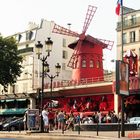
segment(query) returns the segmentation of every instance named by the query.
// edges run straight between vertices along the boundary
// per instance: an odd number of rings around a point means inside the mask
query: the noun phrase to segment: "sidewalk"
[[[85,138],[85,139],[86,140],[86,138],[90,139],[91,137],[91,139],[95,138],[93,139],[111,140],[130,140],[135,138],[140,139],[140,130],[138,131],[126,131],[125,133],[125,137],[122,137],[118,138],[118,132],[116,131],[100,131],[99,130],[98,135],[97,137],[97,132],[95,131],[81,131],[79,135],[78,131],[65,131],[63,134],[62,131],[55,130],[57,131],[51,131],[48,133],[40,133],[28,131],[20,131],[22,132],[16,131],[9,132],[5,131],[0,131],[0,136],[6,137],[7,136],[13,138],[13,137],[15,138],[20,136],[22,138],[40,138],[38,139],[43,138],[47,138],[45,137],[53,138],[55,137],[60,138],[65,137],[67,139],[74,138],[72,139],[77,138]]]

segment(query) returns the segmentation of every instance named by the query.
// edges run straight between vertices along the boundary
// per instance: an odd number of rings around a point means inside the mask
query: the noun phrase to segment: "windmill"
[[[70,29],[65,28],[59,25],[55,24],[53,29],[52,32],[55,33],[56,33],[69,36],[77,37],[78,39],[77,41],[73,43],[68,45],[68,47],[74,49],[74,51],[72,55],[68,64],[68,67],[71,67],[72,69],[76,69],[78,64],[78,61],[81,61],[82,58],[80,58],[82,53],[86,53],[81,50],[84,50],[84,45],[83,45],[85,41],[92,42],[93,44],[97,44],[102,46],[102,48],[106,48],[110,50],[111,50],[114,43],[114,42],[109,40],[99,39],[86,35],[85,35],[88,28],[90,24],[97,9],[97,7],[90,5],[89,4],[88,9],[86,15],[86,16],[83,27],[82,32],[81,34],[78,33],[70,30]],[[76,74],[73,75],[77,75],[77,71]],[[87,77],[89,77],[88,75]],[[79,77],[78,79],[80,79]],[[82,77],[83,79],[83,76]]]

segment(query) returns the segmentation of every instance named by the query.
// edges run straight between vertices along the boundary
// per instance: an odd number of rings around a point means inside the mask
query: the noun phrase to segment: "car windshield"
[[[140,117],[136,117],[136,120],[140,120]]]
[[[131,120],[129,121],[135,121],[140,120],[140,117],[134,117],[129,119]]]
[[[19,117],[15,117],[11,118],[12,117],[8,118],[5,120],[4,120],[3,124],[6,123],[10,122],[11,121],[15,120]]]

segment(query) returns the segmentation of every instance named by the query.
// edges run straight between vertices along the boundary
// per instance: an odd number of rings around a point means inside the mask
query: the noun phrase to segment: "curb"
[[[123,137],[125,138],[117,138],[113,137],[109,136],[111,137],[101,136],[97,136],[86,134],[77,134],[69,132],[62,134],[62,132],[58,132],[42,133],[37,133],[28,131],[26,132],[0,132],[0,136],[3,137],[14,138],[12,137],[16,138],[20,138],[18,137],[23,138],[40,138],[38,139],[43,138],[47,138],[45,137],[50,138],[59,138],[57,137],[61,138],[59,137],[68,138],[90,138],[88,139],[92,138],[90,139],[96,138],[101,139],[105,139],[110,140],[108,139],[117,140],[123,139],[124,140],[128,140],[130,139]]]

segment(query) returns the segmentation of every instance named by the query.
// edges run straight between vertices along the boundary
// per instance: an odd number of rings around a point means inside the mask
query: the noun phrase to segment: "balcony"
[[[19,54],[27,53],[32,52],[33,52],[33,47],[29,47],[22,49],[18,50]]]
[[[125,30],[126,29],[133,28],[137,28],[135,27],[140,26],[140,17],[138,17],[134,19],[131,19],[123,21],[123,29]],[[122,23],[120,22],[118,22],[117,25],[117,29],[115,30],[120,31],[121,29],[121,27]]]
[[[113,91],[117,90],[114,88],[116,87],[115,84],[116,84],[115,79],[115,75],[113,74],[111,75],[106,75],[102,77],[98,77],[83,79],[79,81],[72,81],[74,80],[68,81],[59,81],[51,83],[53,84],[53,89],[58,88],[62,89],[68,87],[69,87],[69,89],[75,88],[74,89],[77,87],[77,88],[80,87],[78,88],[85,86],[85,87],[89,87],[94,85],[99,86],[110,84],[112,84],[112,89]],[[140,78],[138,77],[130,77],[129,80],[129,89],[131,94],[135,93],[140,90]],[[50,83],[46,83],[45,88],[46,89],[50,89]]]

